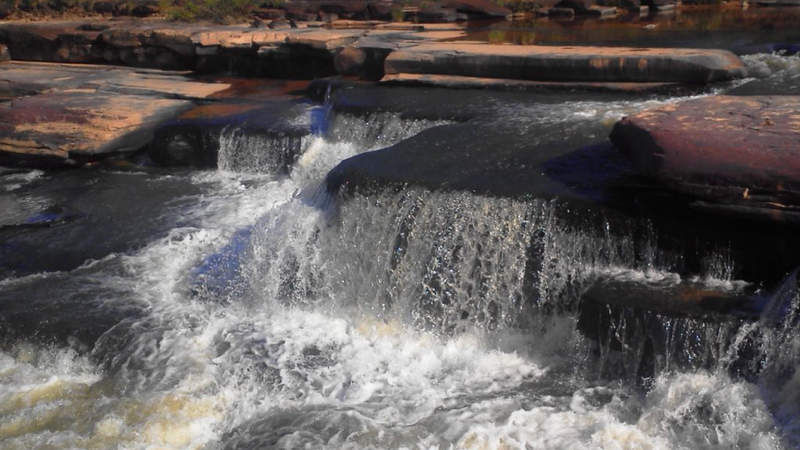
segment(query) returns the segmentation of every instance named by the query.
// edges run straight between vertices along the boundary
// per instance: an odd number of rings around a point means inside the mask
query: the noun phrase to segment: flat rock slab
[[[59,64],[9,62],[0,66],[0,85],[13,94],[21,95],[0,106],[0,165],[39,167],[60,167],[101,158],[110,154],[139,150],[150,141],[156,125],[178,114],[194,104],[193,100],[207,97],[230,87],[224,83],[203,83],[190,80],[179,73],[151,70],[139,70],[106,66],[78,66]]]
[[[712,96],[673,104],[626,117],[615,125],[610,138],[617,147],[630,158],[639,170],[681,189],[708,199],[726,203],[734,201],[743,205],[768,206],[787,211],[794,210],[800,193],[800,96]]]
[[[679,84],[675,83],[655,82],[575,82],[537,81],[513,79],[470,77],[454,75],[419,74],[408,74],[404,73],[385,75],[381,80],[381,84],[438,87],[458,89],[486,89],[532,91],[565,90],[617,92],[661,92],[679,88]]]
[[[18,99],[0,109],[0,164],[48,166],[69,165],[73,159],[88,158],[102,153],[135,151],[148,142],[152,133],[152,127],[191,105],[189,101],[130,95],[99,95],[91,90],[50,93]]]
[[[497,45],[491,44],[442,42],[438,43],[427,43],[393,52],[385,61],[385,74],[431,74],[544,81],[599,81],[704,83],[741,77],[746,74],[745,66],[739,58],[729,51],[697,49],[661,49],[614,47]]]
[[[46,63],[14,61],[0,66],[0,82],[13,87],[25,88],[29,91],[38,92],[49,90],[85,89],[90,88],[108,92],[147,95],[158,95],[176,98],[199,99],[227,89],[230,85],[223,83],[210,83],[194,81],[186,77],[190,72],[165,71],[150,69],[133,69],[124,67],[82,64]]]

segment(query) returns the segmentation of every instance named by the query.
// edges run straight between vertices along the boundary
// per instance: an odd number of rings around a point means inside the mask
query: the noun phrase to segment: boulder
[[[0,62],[7,61],[11,59],[10,53],[6,45],[0,44]]]
[[[588,47],[500,45],[451,42],[423,43],[393,52],[387,58],[385,64],[385,74],[407,73],[452,75],[493,78],[522,79],[542,81],[604,81],[705,83],[742,77],[746,72],[745,66],[739,58],[729,51],[708,49],[667,49],[611,47]]]
[[[362,79],[375,81],[379,80],[384,76],[383,69],[385,59],[391,51],[390,48],[375,46],[350,46],[343,49],[337,53],[334,59],[334,66],[338,74],[343,75],[355,75]]]
[[[590,0],[561,0],[553,6],[556,8],[560,8],[571,9],[577,14],[586,14],[594,1]]]
[[[504,18],[512,14],[511,10],[508,9],[488,0],[444,0],[441,4],[445,7],[454,9],[459,12],[467,14],[471,16],[486,17]]]
[[[130,12],[131,15],[137,17],[147,17],[155,15],[159,13],[159,9],[157,5],[145,4],[141,4],[132,8]]]
[[[678,189],[732,212],[755,212],[768,210],[767,216],[778,219],[800,219],[800,96],[753,96],[747,97],[712,96],[699,99],[675,103],[625,118],[616,124],[610,136],[611,141],[632,161],[638,170]]]
[[[457,10],[450,8],[446,8],[440,5],[431,5],[420,8],[417,14],[417,20],[420,22],[430,22],[434,23],[451,22],[468,19],[465,15],[460,14]]]
[[[367,11],[369,19],[377,20],[381,20],[388,21],[392,20],[392,3],[389,1],[381,1],[379,2],[369,2],[367,6]]]

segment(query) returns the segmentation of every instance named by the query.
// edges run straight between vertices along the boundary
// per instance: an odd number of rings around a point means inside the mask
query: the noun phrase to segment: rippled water
[[[229,129],[221,138],[219,171],[30,173],[3,175],[4,202],[20,217],[46,210],[67,218],[35,233],[49,241],[86,239],[99,254],[67,267],[5,265],[0,287],[0,448],[788,448],[800,444],[798,402],[800,341],[795,330],[798,301],[794,278],[774,292],[761,291],[770,312],[761,322],[729,321],[718,323],[650,314],[648,318],[667,336],[665,347],[650,354],[638,345],[653,337],[632,326],[639,317],[614,310],[609,328],[627,347],[589,339],[580,330],[577,304],[584,288],[599,277],[669,287],[689,280],[704,288],[736,293],[749,284],[734,278],[737,263],[723,248],[706,256],[704,270],[690,277],[678,270],[682,262],[659,244],[660,238],[647,224],[609,221],[600,227],[570,221],[572,206],[554,198],[503,199],[463,192],[434,192],[416,187],[342,196],[329,194],[320,184],[337,162],[361,152],[384,147],[450,121],[407,118],[387,111],[360,117],[328,110],[328,129],[298,140],[259,141]],[[495,100],[496,121],[517,132],[508,139],[543,139],[554,133],[593,143],[622,115],[680,98],[585,100],[566,97],[547,106]],[[749,58],[758,89],[769,89],[775,77],[795,78],[794,60],[764,55]],[[7,253],[36,246],[23,239],[34,231],[13,226],[3,230]],[[286,176],[277,174],[272,156],[288,146],[301,147]],[[125,200],[108,211],[99,199],[127,199],[122,186],[134,186],[149,199],[137,207]],[[638,369],[645,358],[657,359],[654,369],[642,379]],[[137,237],[136,245],[110,242],[115,232]],[[58,255],[58,250],[39,249],[39,258]],[[747,83],[720,90],[748,89]]]

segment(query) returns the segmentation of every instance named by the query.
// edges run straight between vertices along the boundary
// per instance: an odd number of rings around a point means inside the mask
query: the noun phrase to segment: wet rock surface
[[[701,199],[698,207],[715,209],[721,212],[753,214],[769,219],[797,221],[800,216],[800,120],[800,96],[712,96],[678,103],[647,111],[625,118],[615,126],[610,138],[641,172],[660,180],[673,188]]]
[[[199,106],[174,119],[164,122],[155,130],[153,139],[148,146],[147,153],[152,160],[161,166],[189,166],[201,168],[217,168],[220,160],[220,150],[237,152],[236,148],[220,149],[224,141],[256,140],[261,145],[255,146],[263,155],[260,167],[226,167],[226,169],[249,169],[286,175],[301,153],[303,138],[311,132],[306,123],[296,123],[295,119],[305,110],[307,106],[293,101],[272,101],[267,103],[222,103]],[[232,163],[249,155],[227,155]],[[254,157],[249,154],[252,163]]]

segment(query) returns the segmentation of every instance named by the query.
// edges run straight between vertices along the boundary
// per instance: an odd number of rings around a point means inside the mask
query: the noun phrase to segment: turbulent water
[[[800,334],[796,333],[800,302],[793,277],[774,293],[763,293],[768,311],[760,321],[707,322],[650,315],[668,339],[651,372],[642,380],[636,372],[646,354],[635,344],[646,340],[624,313],[612,313],[611,331],[630,345],[615,350],[580,333],[576,311],[582,289],[601,276],[666,287],[686,281],[652,232],[631,234],[627,228],[582,228],[564,219],[568,205],[549,199],[501,199],[460,192],[435,192],[412,187],[367,195],[331,196],[320,183],[337,162],[361,152],[384,147],[446,122],[408,119],[388,112],[358,117],[326,110],[327,128],[305,137],[263,141],[229,129],[221,136],[219,171],[108,174],[144,185],[182,186],[181,194],[159,206],[158,217],[147,220],[147,237],[139,247],[86,260],[76,268],[5,276],[0,283],[4,303],[31,306],[16,318],[50,316],[52,336],[9,326],[0,353],[0,448],[682,448],[786,448],[800,445]],[[507,105],[522,136],[561,124],[560,133],[579,133],[588,123],[606,127],[625,114],[677,98],[640,101],[574,101],[540,107]],[[735,291],[747,283],[731,280],[735,264],[723,250],[707,255],[705,271],[690,280],[702,286]],[[763,55],[747,60],[758,76],[795,80],[794,61]],[[3,189],[12,195],[63,175],[33,172],[4,176]],[[273,174],[283,155],[300,152],[287,177]],[[36,200],[19,193],[19,215]]]

